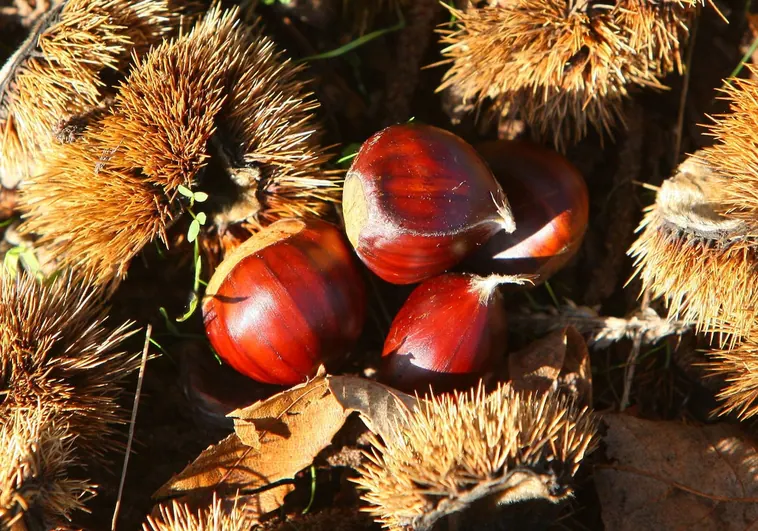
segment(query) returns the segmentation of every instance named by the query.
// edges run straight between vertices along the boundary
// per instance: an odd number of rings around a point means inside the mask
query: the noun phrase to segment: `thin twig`
[[[642,337],[642,345],[654,344],[669,336],[675,335],[679,336],[694,329],[694,322],[661,318],[651,307],[644,311],[640,310],[629,316],[623,317],[608,317],[600,316],[595,309],[576,305],[569,300],[559,308],[547,307],[537,307],[531,313],[514,313],[510,320],[513,329],[542,334],[568,326],[576,328],[580,333],[588,335],[588,346],[598,349],[607,348],[610,344],[626,339],[634,340],[635,334],[639,333]]]
[[[137,413],[148,353],[152,328],[150,323],[147,327],[137,385],[135,398],[132,411],[126,451],[118,493],[111,526],[111,531],[115,531],[122,497],[132,444]]]
[[[626,362],[625,371],[624,386],[619,409],[620,411],[624,411],[628,405],[637,362],[642,344],[643,335],[641,331],[637,331],[634,336],[632,348]],[[641,310],[644,312],[649,306],[651,297],[649,290],[644,290],[642,297]]]
[[[680,153],[682,141],[682,135],[684,124],[684,117],[686,110],[686,104],[691,76],[691,71],[697,34],[700,20],[700,8],[698,7],[692,29],[692,32],[688,48],[680,103],[677,120],[676,133],[673,154],[674,159],[672,165],[674,167],[678,166],[680,159]]]

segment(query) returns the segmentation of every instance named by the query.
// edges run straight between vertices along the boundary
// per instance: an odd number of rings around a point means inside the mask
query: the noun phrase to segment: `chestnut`
[[[480,274],[535,274],[535,285],[543,282],[567,263],[579,249],[587,226],[589,203],[587,186],[579,170],[559,153],[527,141],[493,141],[479,145],[477,149],[489,165],[510,201],[517,228],[513,233],[498,232],[474,253],[467,262],[470,270]]]
[[[438,275],[458,263],[468,254],[502,228],[511,233],[515,227],[506,196],[482,157],[465,141],[452,133],[432,126],[411,123],[391,126],[375,134],[362,145],[346,176],[343,195],[343,209],[347,236],[364,264],[382,279],[395,284],[411,284]]]
[[[411,294],[394,319],[384,345],[378,379],[405,392],[427,391],[431,385],[435,392],[469,388],[491,368],[506,348],[506,314],[497,287],[505,282],[524,283],[523,278],[496,276],[484,277],[460,273],[448,273],[423,282]]]
[[[315,374],[319,366],[336,364],[354,344],[362,331],[365,313],[365,287],[355,259],[344,236],[338,227],[322,220],[282,220],[257,233],[238,247],[219,265],[208,284],[203,304],[203,316],[207,336],[220,357],[239,372],[263,383],[290,385],[301,383]]]

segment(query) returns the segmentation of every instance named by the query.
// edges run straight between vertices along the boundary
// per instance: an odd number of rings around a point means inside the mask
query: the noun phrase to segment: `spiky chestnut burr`
[[[585,136],[589,125],[607,132],[621,117],[623,99],[632,85],[660,87],[659,77],[681,66],[680,48],[687,36],[687,24],[695,10],[672,2],[647,2],[643,0],[625,0],[608,5],[589,2],[554,0],[516,0],[505,2],[492,1],[485,7],[462,10],[451,9],[456,18],[456,27],[442,29],[443,54],[450,65],[439,90],[452,86],[465,101],[480,104],[489,99],[494,102],[495,109],[504,115],[514,111],[531,126],[534,137],[549,138],[561,149]]]
[[[382,129],[363,143],[346,176],[343,195],[343,207],[347,236],[364,264],[384,280],[397,284],[409,284],[425,280],[441,273],[455,265],[490,237],[501,230],[513,232],[516,227],[507,198],[484,160],[469,144],[455,134],[436,127],[420,124],[401,124]]]
[[[230,224],[241,223],[254,231],[281,219],[326,216],[340,199],[342,184],[337,172],[324,168],[332,155],[330,149],[323,146],[323,128],[316,115],[320,105],[309,90],[304,66],[293,64],[272,40],[264,36],[260,27],[236,25],[235,31],[241,47],[241,60],[227,71],[227,82],[232,85],[222,110],[217,117],[218,129],[212,152],[221,163],[223,179],[209,171],[200,179],[208,182],[212,201],[216,196],[212,190],[220,187],[218,212],[214,219],[221,229]],[[218,182],[231,180],[232,192],[227,192]],[[237,18],[236,11],[231,11],[232,18]]]
[[[174,501],[169,506],[161,505],[156,516],[148,516],[147,520],[143,525],[143,531],[248,531],[254,527],[257,522],[253,508],[246,512],[244,505],[236,500],[227,500],[219,499],[214,495],[211,505],[206,509],[198,510],[195,514],[187,505]]]
[[[733,78],[721,88],[730,106],[729,113],[715,116],[714,121],[709,127],[711,135],[717,140],[713,147],[700,153],[700,158],[713,168],[714,172],[724,177],[723,183],[719,188],[720,211],[729,218],[739,220],[745,223],[750,234],[756,234],[758,227],[758,140],[755,136],[755,125],[758,120],[758,82],[751,79]],[[753,66],[749,69],[755,74],[757,68]]]
[[[67,523],[72,513],[83,508],[85,499],[93,493],[93,486],[88,481],[72,477],[72,472],[80,464],[74,454],[75,439],[65,424],[57,422],[55,409],[40,404],[27,408],[4,409],[2,415],[3,421],[0,425],[0,529],[38,531],[60,528]]]
[[[356,481],[365,492],[363,499],[369,503],[368,511],[389,529],[423,531],[430,530],[444,518],[454,513],[458,515],[459,529],[483,529],[482,518],[498,518],[511,509],[515,503],[535,499],[559,502],[572,494],[571,481],[583,459],[596,445],[596,421],[586,408],[581,409],[563,396],[553,392],[538,395],[516,392],[506,383],[488,395],[482,386],[465,394],[445,395],[420,402],[414,412],[405,413],[398,421],[398,436],[382,443],[375,438],[369,464],[362,468]]]
[[[711,373],[725,381],[725,387],[718,393],[717,397],[722,403],[720,414],[734,414],[742,420],[748,419],[758,415],[758,339],[754,333],[733,348],[709,352],[706,367]]]
[[[755,273],[756,265],[755,244],[748,222],[723,215],[724,205],[720,201],[721,190],[725,187],[727,178],[718,175],[703,159],[709,158],[707,150],[696,153],[679,166],[675,175],[664,182],[658,191],[655,204],[648,207],[638,230],[639,236],[628,252],[635,260],[635,274],[641,278],[643,289],[649,289],[653,297],[663,297],[669,305],[669,315],[678,319],[695,322],[699,330],[707,332],[731,332],[729,341],[733,344],[739,336],[747,334],[753,326],[758,309],[758,277]]]
[[[14,277],[5,272],[0,278],[0,414],[15,409],[34,409],[40,404],[55,410],[55,422],[68,424],[70,432],[77,436],[77,445],[98,456],[117,444],[111,436],[114,431],[113,425],[125,421],[116,399],[122,392],[120,382],[137,368],[140,356],[118,350],[121,342],[133,333],[132,324],[127,323],[111,331],[104,326],[107,314],[102,293],[88,286],[87,279],[81,279],[71,274],[64,274],[49,282],[40,282],[30,274],[22,273]]]
[[[221,229],[228,223],[247,223],[252,230],[282,216],[322,216],[339,196],[335,176],[319,169],[329,156],[320,145],[320,129],[312,112],[317,105],[298,80],[299,68],[284,60],[271,41],[257,29],[240,22],[237,8],[227,12],[215,7],[188,33],[155,48],[135,64],[128,78],[123,82],[108,112],[88,127],[78,141],[57,147],[49,156],[45,171],[23,188],[20,201],[26,220],[23,229],[38,234],[64,265],[82,265],[94,270],[96,283],[124,277],[130,259],[147,243],[159,237],[165,241],[167,228],[186,207],[178,193],[179,185],[196,190],[200,185],[210,193],[209,212]]]
[[[38,168],[41,151],[53,141],[60,124],[99,105],[106,95],[112,93],[107,80],[116,78],[127,65],[131,53],[142,54],[151,45],[169,34],[178,25],[179,13],[165,0],[151,0],[134,3],[123,0],[67,0],[54,5],[33,27],[27,39],[8,60],[0,72],[0,130],[3,134],[0,146],[0,181],[5,188],[13,188]]]

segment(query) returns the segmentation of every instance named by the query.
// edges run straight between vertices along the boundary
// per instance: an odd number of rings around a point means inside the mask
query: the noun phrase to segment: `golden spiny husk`
[[[707,366],[712,373],[725,379],[726,385],[719,393],[717,397],[723,404],[720,410],[721,414],[735,414],[742,420],[758,415],[758,339],[754,333],[753,335],[732,349],[715,351],[708,354],[709,359]]]
[[[234,501],[227,501],[219,499],[214,496],[212,504],[209,508],[194,513],[187,505],[174,501],[169,505],[163,505],[159,507],[159,513],[157,517],[149,516],[143,526],[144,531],[250,531],[256,522],[253,513],[245,511],[244,506]]]
[[[330,156],[320,145],[321,132],[313,112],[317,105],[297,78],[301,69],[286,61],[259,29],[240,23],[237,10],[226,11],[214,8],[188,33],[153,49],[133,66],[108,111],[91,123],[76,142],[58,146],[47,154],[46,169],[24,187],[19,200],[26,219],[22,229],[40,236],[40,244],[48,246],[64,266],[82,266],[94,271],[97,284],[124,276],[130,259],[155,237],[166,241],[167,228],[184,207],[178,196],[179,185],[195,189],[209,160],[211,147],[224,152],[225,169],[247,171],[254,165],[258,178],[243,197],[253,196],[251,204],[241,209],[253,229],[281,217],[323,215],[340,194],[336,176],[320,169]],[[207,173],[202,180],[212,181],[214,176]]]
[[[758,140],[755,136],[755,132],[758,128],[758,82],[750,79],[734,78],[726,82],[722,90],[730,104],[730,113],[714,116],[714,123],[709,126],[710,132],[717,140],[716,144],[702,155],[703,160],[709,164],[720,174],[725,177],[723,186],[719,188],[721,208],[726,216],[744,221],[747,225],[749,234],[754,235],[758,234]]]
[[[366,510],[387,527],[393,529],[407,529],[429,515],[486,485],[505,483],[510,474],[519,471],[534,471],[544,489],[540,494],[555,502],[571,494],[570,482],[584,457],[595,448],[596,423],[589,410],[578,407],[563,395],[552,392],[540,395],[514,391],[507,383],[488,394],[481,386],[467,394],[444,395],[421,401],[415,412],[408,413],[398,423],[398,436],[383,443],[373,438],[374,453],[368,456],[371,462],[362,469],[356,481],[366,492],[362,498],[370,504]],[[489,495],[512,495],[498,492],[496,487],[490,489]],[[528,493],[521,497],[510,501],[529,498]]]
[[[143,54],[148,46],[169,34],[178,25],[178,16],[165,0],[130,2],[123,0],[69,0],[52,8],[32,30],[28,39],[6,65],[1,75],[0,128],[2,135],[0,154],[0,176],[5,186],[13,187],[36,170],[40,150],[53,142],[58,127],[69,119],[98,105],[109,91],[103,76],[108,72],[112,76],[127,66],[130,53]]]
[[[495,5],[463,11],[451,9],[457,20],[458,28],[441,30],[443,44],[447,45],[443,53],[451,65],[440,88],[454,87],[464,100],[480,104],[489,98],[503,114],[514,111],[531,126],[537,137],[551,137],[556,146],[562,148],[581,139],[590,125],[607,132],[622,115],[621,107],[631,85],[662,88],[658,78],[676,69],[681,70],[681,43],[687,38],[687,25],[695,10],[672,2],[653,3],[642,0],[624,0],[611,6],[594,7],[589,3],[576,0],[515,0]]]
[[[640,234],[628,253],[635,258],[635,274],[641,278],[643,289],[649,289],[652,296],[664,298],[668,305],[670,318],[695,322],[699,331],[722,334],[721,341],[733,345],[739,337],[748,334],[754,323],[758,306],[758,275],[755,243],[749,235],[747,224],[723,214],[719,197],[726,179],[715,172],[711,166],[703,161],[709,158],[709,149],[695,154],[679,167],[675,176],[665,181],[657,195],[656,203],[648,208],[638,230]]]
[[[56,529],[66,524],[73,512],[84,508],[84,502],[93,492],[93,486],[87,481],[71,477],[71,470],[80,464],[74,454],[75,439],[65,423],[59,423],[54,409],[41,403],[34,407],[5,409],[2,414],[3,421],[0,425],[0,529],[26,529],[30,531]]]
[[[320,106],[303,84],[303,68],[285,59],[281,51],[255,27],[245,27],[237,31],[243,46],[239,63],[229,69],[229,84],[233,87],[230,91],[218,119],[222,143],[235,147],[230,153],[233,162],[243,167],[257,167],[261,173],[256,195],[261,204],[258,212],[247,220],[255,230],[279,219],[307,216],[324,216],[341,195],[341,187],[336,173],[322,170],[332,154],[322,146],[323,131],[314,113]]]
[[[89,287],[86,279],[80,279],[71,274],[64,274],[51,281],[42,282],[26,272],[15,276],[5,273],[0,278],[0,413],[3,417],[13,410],[33,410],[41,405],[50,410],[56,423],[68,426],[67,430],[77,437],[77,445],[96,455],[117,445],[111,436],[114,432],[113,424],[124,422],[124,416],[116,401],[121,392],[120,382],[138,367],[139,356],[118,350],[120,343],[133,333],[129,322],[111,331],[104,327],[107,313],[102,294]]]

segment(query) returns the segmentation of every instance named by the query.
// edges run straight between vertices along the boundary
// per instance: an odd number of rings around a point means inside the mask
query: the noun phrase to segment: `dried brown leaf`
[[[239,489],[250,490],[264,488],[280,480],[292,478],[301,470],[310,465],[317,454],[328,445],[344,423],[349,413],[328,390],[326,377],[322,372],[312,380],[230,414],[235,420],[235,433],[217,444],[208,448],[191,464],[162,487],[153,497],[158,498],[185,496],[192,498],[208,496],[215,490],[231,494]],[[284,496],[293,489],[291,485],[279,485],[274,488],[257,493],[256,503],[259,514],[265,514],[281,506]]]
[[[655,422],[624,415],[606,415],[603,419],[608,428],[605,440],[607,455],[615,464],[596,468],[595,481],[602,508],[602,515],[606,528],[620,531],[643,529],[744,530],[754,528],[758,520],[758,447],[736,427],[727,425],[689,426],[674,422]]]
[[[313,445],[312,458],[331,441],[332,436],[342,427],[348,414],[329,391],[327,381],[323,373],[310,381],[292,388],[245,408],[234,411],[228,415],[234,419],[235,431],[243,443],[259,450],[265,444],[295,436],[299,436],[305,439],[301,448],[301,453],[310,453],[309,448]],[[304,465],[297,471],[309,464],[310,460]]]
[[[328,380],[328,386],[334,397],[346,410],[358,412],[366,425],[372,432],[380,436],[386,441],[393,436],[397,422],[405,418],[403,413],[408,410],[413,411],[417,404],[417,399],[411,396],[371,380],[350,376],[330,376]]]
[[[282,478],[275,472],[268,469],[266,456],[243,443],[236,434],[231,434],[227,438],[203,451],[197,459],[163,486],[153,496],[156,500],[172,497],[201,504],[206,497],[209,501],[215,491],[223,495],[235,495],[238,490],[261,488]],[[284,484],[257,493],[253,503],[259,515],[267,513],[280,507],[286,495],[294,489],[292,485]]]
[[[153,496],[158,499],[174,498],[195,503],[208,503],[214,491],[223,495],[235,495],[239,490],[244,494],[256,491],[251,497],[246,497],[246,506],[252,503],[256,513],[260,515],[273,511],[282,505],[284,498],[294,488],[289,484],[272,486],[275,482],[292,478],[300,471],[310,465],[318,453],[327,447],[353,411],[359,412],[367,425],[386,440],[391,436],[404,411],[412,410],[416,403],[415,398],[378,383],[353,376],[328,377],[322,367],[315,379],[230,413],[235,425],[235,433],[207,449],[191,464],[162,487]]]
[[[569,326],[552,333],[532,343],[525,348],[508,356],[508,373],[511,383],[516,390],[537,391],[546,391],[553,388],[559,388],[578,398],[580,402],[587,405],[591,404],[592,394],[592,385],[589,353],[584,338],[574,327]]]

